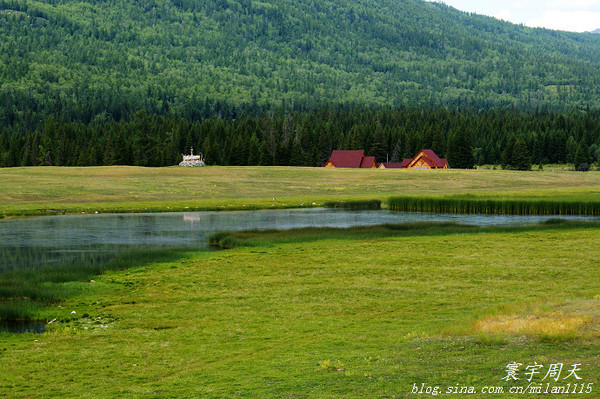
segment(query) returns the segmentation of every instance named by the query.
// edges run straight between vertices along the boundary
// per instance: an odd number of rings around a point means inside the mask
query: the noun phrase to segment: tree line
[[[61,166],[132,165],[154,167],[176,165],[181,159],[181,154],[189,152],[190,147],[204,154],[207,165],[272,165],[321,166],[335,149],[364,149],[368,155],[376,156],[378,162],[396,162],[415,155],[420,149],[431,148],[441,157],[447,157],[451,168],[466,168],[486,164],[515,169],[527,169],[533,164],[592,164],[598,161],[600,150],[600,110],[573,110],[567,113],[549,110],[525,111],[514,109],[476,111],[439,108],[415,109],[338,109],[324,107],[318,111],[292,112],[284,110],[226,118],[219,114],[194,120],[167,117],[139,111],[127,120],[97,119],[89,123],[75,122],[61,122],[53,116],[48,117],[40,127],[23,133],[0,126],[0,167],[47,165]]]

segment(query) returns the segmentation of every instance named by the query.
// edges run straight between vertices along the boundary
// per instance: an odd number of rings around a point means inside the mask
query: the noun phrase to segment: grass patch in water
[[[374,239],[386,237],[435,235],[447,235],[473,233],[487,233],[520,232],[538,230],[586,228],[600,228],[600,222],[586,221],[572,221],[561,219],[551,219],[535,224],[508,226],[487,226],[483,227],[449,222],[426,222],[387,224],[368,226],[356,226],[345,228],[321,227],[310,227],[285,230],[274,229],[218,232],[209,237],[209,244],[216,248],[226,249],[244,246],[266,246],[275,244],[314,241],[325,239]]]

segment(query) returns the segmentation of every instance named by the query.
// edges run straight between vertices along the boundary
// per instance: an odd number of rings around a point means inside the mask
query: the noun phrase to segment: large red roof
[[[329,161],[337,168],[360,168],[364,157],[364,150],[334,150],[332,153]]]
[[[364,157],[362,160],[360,167],[363,168],[373,168],[376,163],[375,158],[374,156],[370,156],[368,157]]]

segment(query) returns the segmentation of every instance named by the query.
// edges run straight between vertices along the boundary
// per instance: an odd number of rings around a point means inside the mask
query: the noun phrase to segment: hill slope
[[[480,107],[503,106],[566,108],[575,105],[600,105],[600,36],[533,29],[458,11],[444,5],[414,0],[297,0],[292,2],[284,0],[87,0],[0,0],[0,124],[31,129],[52,113],[62,120],[88,121],[109,116],[117,120],[138,110],[192,119],[233,108],[254,111],[274,107],[314,109],[326,104],[349,104],[363,106],[421,106]]]

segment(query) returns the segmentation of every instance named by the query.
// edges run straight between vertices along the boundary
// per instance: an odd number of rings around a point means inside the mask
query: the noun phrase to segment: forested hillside
[[[86,0],[0,0],[0,166],[43,164],[49,146],[56,147],[60,132],[79,132],[69,145],[78,147],[68,153],[49,152],[53,164],[96,164],[100,156],[87,160],[89,142],[104,144],[121,136],[133,148],[137,142],[152,148],[151,153],[168,152],[160,163],[151,156],[134,157],[138,163],[149,165],[167,164],[192,143],[183,140],[167,151],[163,144],[172,141],[170,131],[162,131],[149,143],[132,130],[142,110],[147,118],[192,126],[208,119],[224,119],[223,125],[240,126],[236,119],[261,120],[278,111],[293,119],[292,112],[317,120],[325,108],[350,116],[357,126],[372,122],[372,110],[458,109],[475,116],[485,110],[515,108],[525,112],[541,109],[564,113],[600,108],[600,36],[526,28],[486,17],[463,13],[444,5],[416,0]],[[218,138],[222,147],[240,137],[249,143],[254,132],[260,144],[266,143],[273,160],[277,158],[277,148],[289,146],[289,137],[298,137],[278,130],[276,143],[262,127],[256,131],[235,130],[231,137]],[[529,126],[526,122],[515,131],[501,133],[492,146],[502,146],[510,133],[518,134]],[[586,135],[588,147],[597,142],[597,131]],[[563,129],[565,143],[571,137],[578,141],[579,134]],[[347,144],[335,137],[324,138],[338,148]],[[494,161],[499,157],[475,154],[475,160]],[[218,157],[205,152],[221,162],[234,163],[227,154]],[[439,132],[447,147],[450,131]],[[395,121],[389,129],[402,129],[403,121]],[[370,126],[370,142],[375,140],[376,127]],[[414,141],[420,132],[405,131]],[[472,136],[475,148],[484,138]],[[392,153],[396,143],[387,144],[386,151]],[[352,124],[342,135],[351,135]],[[312,156],[312,165],[323,157]]]

